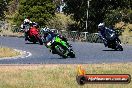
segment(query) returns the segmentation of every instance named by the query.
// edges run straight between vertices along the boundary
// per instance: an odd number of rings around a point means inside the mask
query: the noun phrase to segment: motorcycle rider
[[[99,31],[99,35],[101,39],[102,39],[105,46],[106,48],[108,46],[108,42],[106,38],[106,33],[105,32],[110,29],[113,29],[110,31],[115,32],[116,36],[116,40],[117,38],[121,45],[121,42],[119,38],[118,37],[118,33],[117,35],[115,31],[114,31],[112,26],[110,27],[111,28],[105,27],[105,23],[100,23],[98,26]]]
[[[44,41],[47,42],[51,41],[55,36],[57,36],[61,38],[61,39],[67,43],[68,43],[66,38],[63,36],[50,30],[48,27],[45,27],[43,31],[44,33]]]
[[[63,41],[64,41],[70,46],[72,46],[68,44],[70,43],[68,43],[66,38],[63,36],[59,34],[55,33],[52,31],[50,31],[50,29],[46,27],[47,28],[44,28],[43,32],[44,30],[44,42],[46,47],[48,48],[47,43],[50,41],[56,36],[60,37]],[[54,54],[56,53],[52,50],[49,51],[52,52]]]
[[[30,25],[33,23],[31,22],[29,17],[28,16],[25,20],[24,18],[23,24],[22,22],[21,28],[24,29],[25,39],[25,41],[27,41],[29,33]]]
[[[107,41],[105,35],[106,37],[105,32],[105,31],[109,28],[105,27],[105,23],[100,23],[98,26],[99,33],[99,37],[102,39],[105,46],[106,48],[108,46]]]

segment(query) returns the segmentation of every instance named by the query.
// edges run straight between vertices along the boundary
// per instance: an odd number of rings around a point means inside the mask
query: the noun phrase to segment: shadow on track
[[[61,57],[57,58],[49,58],[52,59],[67,59],[69,58],[64,58]]]
[[[28,43],[30,42],[24,44],[40,44],[38,43],[30,43],[32,42]]]
[[[116,50],[101,50],[104,51],[118,51]]]
[[[49,58],[52,59],[63,59],[61,60],[68,59],[75,59],[73,58],[69,58],[71,57],[65,58],[60,57],[58,58]]]

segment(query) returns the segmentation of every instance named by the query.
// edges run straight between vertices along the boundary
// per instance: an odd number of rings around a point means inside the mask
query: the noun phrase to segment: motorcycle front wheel
[[[56,45],[55,48],[55,49],[58,54],[59,55],[63,57],[63,58],[67,58],[67,54],[66,53],[67,51],[64,46],[60,45]]]
[[[37,35],[35,36],[37,41],[38,41],[40,45],[43,45],[43,42],[41,38]]]
[[[119,41],[116,41],[116,46],[115,50],[119,51],[123,51],[123,47],[121,45]]]
[[[70,58],[75,58],[75,54],[73,50],[71,50],[69,54]]]

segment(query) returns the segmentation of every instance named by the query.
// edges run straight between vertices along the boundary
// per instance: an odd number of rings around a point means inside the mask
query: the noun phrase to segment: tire
[[[63,46],[59,44],[59,45],[56,45],[55,47],[55,49],[58,54],[59,55],[63,57],[63,58],[67,58],[67,55],[64,55],[65,50],[66,52],[65,46],[64,48]],[[63,48],[64,52],[60,50],[61,48],[62,50]],[[56,46],[58,47],[57,49]]]
[[[121,46],[120,41],[116,41],[116,46],[115,50],[119,51],[123,51],[123,47]]]
[[[43,42],[41,38],[37,35],[38,36],[35,36],[40,45],[43,45]]]
[[[30,39],[32,43],[33,41],[33,44],[37,44],[35,43],[37,42],[35,36],[32,36]]]
[[[117,45],[119,46],[115,49],[118,51],[123,51],[123,49],[121,45]]]
[[[34,42],[33,40],[33,44],[36,44],[35,40]]]
[[[75,58],[75,54],[72,53],[70,56],[71,58]]]
[[[39,44],[42,45],[43,45],[43,43],[41,39],[39,38],[38,37]]]
[[[75,58],[75,55],[73,49],[69,54],[70,58]]]

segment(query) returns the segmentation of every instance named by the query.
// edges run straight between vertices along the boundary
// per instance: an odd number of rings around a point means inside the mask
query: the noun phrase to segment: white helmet
[[[22,23],[21,25],[21,29],[24,29],[24,25]]]
[[[25,19],[24,22],[30,22],[30,20],[29,19]]]
[[[24,22],[25,23],[32,23],[29,19],[25,19]]]
[[[42,27],[43,32],[48,32],[50,29],[48,27],[44,27],[43,29]]]
[[[100,23],[98,26],[98,28],[103,27],[105,27],[105,24],[104,23]]]

